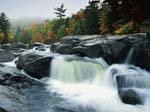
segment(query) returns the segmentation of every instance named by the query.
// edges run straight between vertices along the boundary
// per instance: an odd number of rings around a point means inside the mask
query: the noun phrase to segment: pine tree
[[[65,9],[63,4],[61,4],[61,6],[57,8],[54,8],[55,12],[54,12],[57,16],[58,17],[61,19],[66,16],[65,14],[66,10],[67,9]]]
[[[4,34],[2,35],[4,35],[2,40],[1,43],[1,44],[5,44],[9,42],[9,36],[10,24],[9,20],[5,14],[6,13],[1,13],[0,16],[0,32]]]

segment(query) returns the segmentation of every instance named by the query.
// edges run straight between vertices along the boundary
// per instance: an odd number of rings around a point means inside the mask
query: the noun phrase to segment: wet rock
[[[67,36],[61,39],[60,43],[56,44],[53,44],[51,47],[51,51],[58,53],[65,54],[76,54],[82,56],[86,56],[94,58],[101,57],[102,57],[106,60],[108,64],[119,63],[123,63],[125,60],[131,48],[135,47],[140,48],[140,46],[144,46],[142,48],[146,49],[149,48],[150,40],[150,38],[148,34],[146,33],[135,33],[137,34],[121,35],[113,36],[99,35],[81,36]],[[149,52],[139,51],[141,54],[144,54],[143,58],[144,57],[149,60]],[[143,64],[136,64],[142,66],[146,67],[143,65],[150,65],[148,64],[143,63]],[[142,58],[142,55],[137,59],[140,60],[139,58]],[[142,63],[143,62],[140,62],[138,63]],[[148,66],[147,68],[149,68]]]
[[[17,44],[12,44],[13,48],[22,49],[28,49],[29,47],[29,45],[27,44],[19,43],[15,43]]]
[[[45,44],[37,42],[35,43],[33,43],[29,45],[30,50],[31,49],[35,47],[43,47]]]
[[[131,89],[127,89],[127,90],[122,89],[120,90],[119,91],[119,96],[123,103],[128,104],[134,105],[141,104],[143,103],[141,97],[136,93],[137,92]]]
[[[2,112],[19,112],[24,100],[24,97],[21,91],[14,88],[8,86],[4,86],[0,85],[0,107],[2,107],[0,110],[0,112],[1,112],[2,109]]]
[[[9,112],[4,109],[0,107],[0,112]]]
[[[50,65],[50,63],[52,59],[52,57],[43,57],[38,59],[37,59],[25,65],[23,69],[24,69],[26,73],[32,77],[39,79],[46,77],[50,76],[49,75]]]
[[[15,55],[13,55],[13,53],[9,51],[1,50],[0,51],[0,62],[9,62],[15,59]]]
[[[147,45],[147,47],[142,47],[142,46],[143,45],[139,46],[134,47],[133,51],[134,49],[132,56],[132,62],[131,63],[135,65],[145,69],[150,70],[150,64],[149,66],[150,60],[150,49]],[[149,44],[150,46],[150,43]]]
[[[57,47],[61,44],[58,42],[57,43],[53,43],[50,48],[50,52],[51,51],[55,53],[57,50],[56,51]]]
[[[20,48],[16,48],[12,50],[12,52],[16,57],[21,56],[23,52],[27,51],[27,49],[21,49],[23,48],[18,49]]]
[[[57,48],[57,52],[63,54],[73,54],[72,46],[63,44],[59,45]]]
[[[23,55],[19,56],[19,58],[16,64],[17,64],[17,68],[19,69],[23,69],[25,65],[26,65],[32,62],[33,61],[34,61],[44,56],[42,56],[42,55],[34,53],[24,53],[26,54],[21,54]]]
[[[0,46],[1,49],[7,50],[7,51],[12,49],[12,45],[10,44],[4,44]]]

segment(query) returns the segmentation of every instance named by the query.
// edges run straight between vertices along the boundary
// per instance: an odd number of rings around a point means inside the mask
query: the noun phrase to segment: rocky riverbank
[[[84,36],[68,36],[63,38],[59,43],[54,43],[50,48],[50,45],[46,45],[41,43],[37,43],[29,45],[25,44],[9,44],[0,46],[0,56],[1,54],[0,60],[1,64],[0,65],[0,112],[29,112],[30,109],[26,108],[26,105],[31,102],[27,100],[30,95],[25,95],[28,91],[32,92],[33,87],[37,93],[38,89],[36,88],[42,88],[46,86],[40,81],[44,79],[42,78],[50,77],[50,70],[51,62],[55,57],[54,53],[65,54],[63,55],[72,54],[82,57],[97,58],[101,57],[110,65],[116,63],[125,63],[125,59],[127,62],[127,64],[133,64],[146,69],[150,70],[150,35],[147,33],[140,33],[138,34],[123,35],[113,36],[100,35]],[[118,86],[118,93],[121,100],[125,103],[134,105],[143,103],[139,97],[134,90],[130,89],[126,90],[122,89],[122,83],[130,74],[124,75],[120,75],[116,77]],[[113,74],[118,74],[116,70],[112,70]],[[5,62],[10,62],[14,64],[11,66],[7,63]],[[43,92],[41,91],[42,96],[45,98]],[[138,75],[142,72],[138,72]],[[130,69],[133,70],[132,66]],[[14,59],[17,57],[16,61]],[[34,101],[39,103],[39,101]],[[36,112],[41,112],[40,110]],[[137,71],[139,70],[133,69]],[[34,104],[34,102],[30,101]],[[31,99],[32,100],[33,96]]]

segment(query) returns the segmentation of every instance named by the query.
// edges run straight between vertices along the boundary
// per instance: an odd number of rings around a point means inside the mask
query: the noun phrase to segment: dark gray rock
[[[34,61],[44,56],[38,54],[32,53],[25,53],[20,56],[19,57],[19,58],[16,64],[17,64],[17,68],[19,69],[23,69],[25,65],[26,65],[32,62],[33,61]]]
[[[9,62],[15,59],[15,55],[13,55],[13,53],[9,51],[1,50],[0,51],[0,62]]]
[[[150,61],[150,48],[148,47],[150,47],[150,43],[146,44],[140,45],[139,45],[133,48],[132,60],[131,63],[142,68],[150,70],[150,63],[149,65]],[[143,48],[144,45],[146,46],[144,47]],[[147,45],[148,45],[147,47],[146,45]]]
[[[21,56],[23,52],[27,51],[27,49],[17,48],[16,48],[12,50],[12,52],[16,57]]]
[[[0,107],[0,112],[9,112],[4,109]]]
[[[119,96],[123,103],[128,104],[134,105],[141,104],[143,103],[141,97],[136,93],[137,92],[131,89],[127,89],[127,90],[122,89],[120,90],[119,91]]]
[[[4,65],[0,65],[0,112],[31,112],[27,109],[31,107],[32,106],[29,106],[31,102],[28,103],[28,100],[31,94],[27,92],[29,90],[33,87],[38,87],[36,88],[43,87],[44,84],[39,81],[34,80],[28,77],[24,74],[20,74],[22,73],[17,69],[14,67],[12,67]],[[35,104],[35,103],[32,99],[33,104]],[[26,94],[28,93],[28,97]],[[27,103],[29,104],[26,104]]]
[[[7,51],[12,49],[12,45],[10,44],[4,44],[0,46],[1,49],[7,50]]]
[[[25,75],[21,73],[22,72],[14,67],[7,66],[3,65],[5,66],[1,66],[0,69],[0,85],[7,86],[9,86],[19,88],[27,88],[37,84],[37,82],[32,79],[31,79]]]
[[[62,44],[57,47],[57,52],[63,54],[73,54],[74,53],[72,49],[72,46],[68,44]]]
[[[102,57],[106,60],[108,64],[119,63],[123,63],[125,60],[131,48],[143,48],[137,51],[140,53],[137,53],[136,51],[135,55],[136,59],[133,64],[135,64],[141,66],[141,67],[150,69],[149,63],[148,65],[146,62],[148,59],[148,63],[150,59],[150,49],[150,38],[148,33],[137,33],[135,34],[123,35],[111,36],[107,35],[103,35],[77,36],[67,36],[61,39],[60,43],[54,44],[51,47],[51,51],[54,52],[64,54],[76,54],[82,56],[86,56],[94,58],[101,57]],[[144,62],[140,61],[142,58],[143,56],[146,61]],[[139,59],[139,63],[138,62]]]
[[[52,57],[43,57],[38,59],[37,59],[25,65],[24,68],[23,68],[26,73],[32,77],[39,79],[46,77],[50,76],[49,75],[50,65],[50,63],[52,59]]]
[[[57,47],[61,44],[58,42],[56,43],[51,44],[50,49],[50,51],[55,52],[53,53],[57,52],[57,49],[56,51]]]
[[[29,45],[29,49],[31,49],[35,47],[43,47],[45,44],[37,42],[35,43],[33,43]]]
[[[24,49],[28,49],[30,47],[28,46],[30,45],[21,43],[17,43],[12,45],[14,47],[12,48]]]

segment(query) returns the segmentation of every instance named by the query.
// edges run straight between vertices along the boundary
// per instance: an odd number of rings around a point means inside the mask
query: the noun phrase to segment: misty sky
[[[71,14],[76,12],[81,8],[86,8],[84,7],[88,4],[88,0],[0,0],[0,12],[5,12],[8,17],[10,18],[14,18],[31,17],[36,17],[47,18],[51,19],[55,17],[56,17],[54,13],[54,8],[58,7],[62,4],[60,3],[64,3],[65,8],[67,8],[67,12],[66,13],[67,15],[71,15]]]

